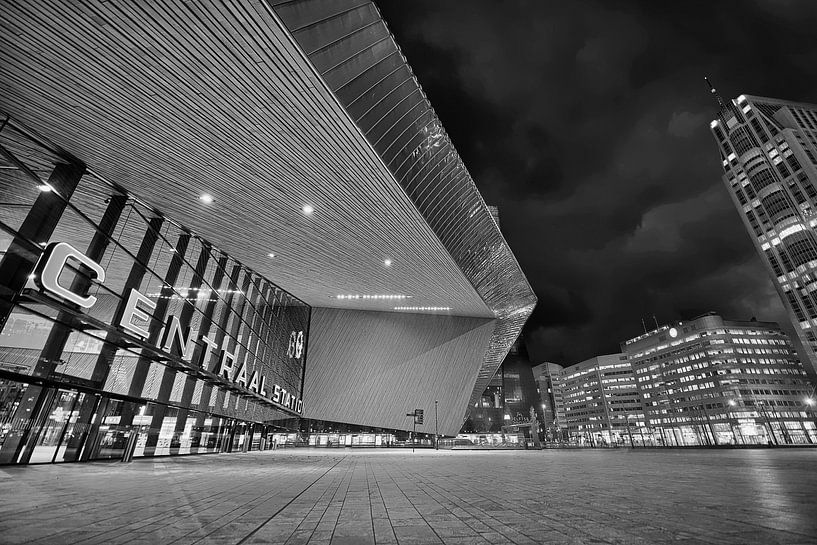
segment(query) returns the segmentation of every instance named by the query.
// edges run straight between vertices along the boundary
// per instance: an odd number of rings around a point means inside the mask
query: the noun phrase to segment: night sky
[[[620,1],[505,1],[375,0],[486,201],[500,207],[501,227],[540,301],[524,332],[533,360],[570,365],[596,355],[619,352],[619,342],[643,333],[642,318],[652,330],[654,315],[659,323],[692,318],[712,309],[728,318],[778,321],[791,332],[785,311],[721,180],[720,158],[708,124],[718,111],[703,78],[708,75],[724,97],[733,98],[742,93],[817,103],[817,0],[762,0],[694,2]]]

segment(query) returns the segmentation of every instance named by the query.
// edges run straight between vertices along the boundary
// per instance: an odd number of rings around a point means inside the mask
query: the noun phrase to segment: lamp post
[[[437,411],[438,404],[438,400],[435,400],[435,450],[439,450],[438,445],[439,440],[438,427],[438,409]]]

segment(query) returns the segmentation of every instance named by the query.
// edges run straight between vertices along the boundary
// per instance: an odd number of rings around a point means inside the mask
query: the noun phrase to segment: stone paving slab
[[[817,449],[708,451],[612,450],[478,451],[330,450],[292,449],[255,453],[144,459],[127,464],[103,463],[0,467],[0,543],[5,544],[263,544],[311,545],[539,544],[589,544],[643,545],[662,544],[817,544]]]

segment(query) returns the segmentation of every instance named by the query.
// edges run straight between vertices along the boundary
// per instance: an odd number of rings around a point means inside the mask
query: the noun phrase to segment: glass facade
[[[534,376],[526,346],[520,337],[513,345],[496,374],[473,407],[468,418],[464,424],[461,433],[485,433],[506,431],[507,426],[530,422],[532,409],[538,422],[544,422],[544,409]]]
[[[147,204],[7,121],[0,132],[0,453],[0,463],[37,463],[242,450],[261,448],[275,425],[301,415],[310,307]]]

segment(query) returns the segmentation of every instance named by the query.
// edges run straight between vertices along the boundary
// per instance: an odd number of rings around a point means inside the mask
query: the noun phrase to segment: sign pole
[[[439,401],[435,400],[435,450],[439,450],[438,445],[439,440],[438,427],[438,414],[437,410],[438,402]]]

